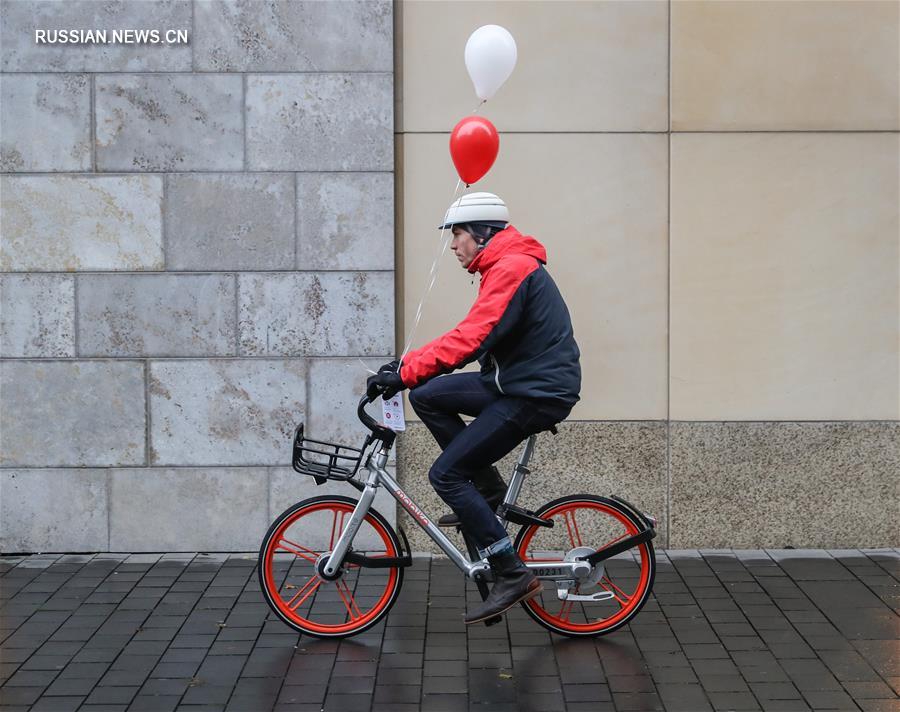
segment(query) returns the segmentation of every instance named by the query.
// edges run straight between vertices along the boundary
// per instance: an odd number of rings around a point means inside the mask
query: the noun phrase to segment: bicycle
[[[412,500],[385,469],[397,433],[374,420],[364,409],[377,397],[362,396],[357,408],[358,419],[370,430],[361,449],[307,438],[301,422],[294,432],[292,466],[299,473],[312,476],[320,486],[329,480],[344,481],[360,491],[359,499],[338,495],[315,496],[291,506],[272,523],[261,544],[257,568],[263,595],[278,618],[297,631],[319,638],[342,638],[358,634],[377,624],[392,609],[402,585],[404,569],[413,562],[407,537],[401,525],[397,530],[371,505],[379,487],[385,487],[399,504],[466,576],[474,581],[484,599],[493,573],[463,531],[468,559]],[[651,595],[656,566],[653,544],[656,520],[622,498],[580,494],[555,499],[532,512],[516,505],[536,442],[535,434],[528,437],[511,475],[506,496],[496,512],[503,525],[521,525],[513,547],[537,577],[547,583],[540,595],[521,604],[532,619],[552,632],[571,637],[597,636],[610,633],[630,622]],[[483,623],[491,626],[502,619],[497,615]],[[361,465],[367,474],[364,479],[356,477]]]

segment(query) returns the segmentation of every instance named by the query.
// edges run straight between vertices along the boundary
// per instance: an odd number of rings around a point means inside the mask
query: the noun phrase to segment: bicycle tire
[[[645,604],[652,592],[656,568],[655,554],[652,542],[648,541],[635,547],[640,558],[638,565],[639,574],[635,591],[628,595],[607,577],[608,586],[599,580],[599,585],[611,593],[622,609],[606,619],[598,620],[593,623],[587,620],[588,616],[582,607],[586,623],[567,622],[567,616],[562,616],[565,602],[561,603],[560,614],[551,614],[543,604],[544,597],[553,600],[546,593],[521,604],[532,619],[552,632],[569,637],[594,637],[611,633],[619,629],[633,619]],[[539,517],[553,519],[557,525],[552,530],[533,525],[522,527],[516,537],[514,547],[523,561],[533,560],[528,551],[532,541],[539,531],[550,532],[557,528],[557,538],[564,536],[561,532],[565,530],[575,549],[573,535],[564,513],[571,510],[572,505],[583,504],[589,509],[605,515],[609,515],[621,526],[622,536],[637,533],[646,526],[636,513],[612,499],[587,494],[565,496],[544,504],[536,513]],[[604,564],[616,561],[616,566],[625,566],[626,557],[622,556],[618,561],[612,559]],[[620,595],[627,600],[627,605],[622,605]],[[565,524],[566,530],[560,528],[558,524]],[[580,532],[577,543],[582,544]],[[558,520],[562,512],[564,521]],[[590,547],[597,550],[602,547]]]
[[[357,505],[357,500],[342,495],[323,495],[301,501],[287,509],[271,524],[261,544],[257,565],[260,588],[269,607],[280,620],[297,631],[318,638],[344,638],[359,634],[377,624],[390,610],[396,601],[403,583],[403,566],[374,569],[366,569],[352,565],[345,566],[341,575],[333,581],[326,581],[316,574],[313,555],[321,556],[323,552],[288,539],[291,548],[286,548],[284,533],[304,516],[326,511],[343,512],[348,516]],[[311,596],[310,611],[315,604],[319,589],[333,583],[347,612],[348,620],[342,623],[328,623],[318,622],[297,613],[297,609]],[[363,614],[345,580],[347,570],[370,571],[373,578],[384,572],[388,573],[385,588],[372,609]],[[399,557],[402,550],[401,542],[395,530],[377,510],[371,508],[362,522],[366,523],[380,537],[385,556]],[[286,583],[292,569],[296,564],[306,569],[299,578],[307,577],[306,593],[302,587],[287,601],[282,593],[282,585],[296,591],[299,587]],[[296,560],[288,559],[288,572],[283,585],[277,584],[275,555],[280,550],[293,554]],[[332,525],[330,540],[331,547],[342,530],[344,518],[339,528]],[[291,605],[300,594],[305,597],[292,609]],[[354,620],[354,606],[361,614]],[[342,580],[345,584],[344,589],[339,585]],[[356,586],[360,580],[357,574]]]

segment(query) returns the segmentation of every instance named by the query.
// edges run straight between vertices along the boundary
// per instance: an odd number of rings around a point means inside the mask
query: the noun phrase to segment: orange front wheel
[[[542,594],[521,604],[533,619],[553,632],[572,637],[603,635],[622,627],[635,616],[650,596],[655,575],[655,556],[652,544],[648,540],[623,553],[594,565],[589,576],[570,584],[545,580]],[[541,507],[536,514],[555,523],[551,529],[534,525],[523,527],[516,538],[515,547],[523,562],[550,565],[554,562],[571,561],[612,545],[638,533],[644,526],[637,515],[613,500],[592,495],[574,495],[555,500]]]
[[[403,578],[403,567],[371,568],[345,563],[335,577],[323,576],[324,563],[350,519],[357,502],[349,497],[326,495],[305,500],[286,510],[270,527],[261,546],[258,563],[258,575],[264,597],[278,618],[299,632],[322,638],[337,638],[355,635],[371,627],[387,614],[399,594]],[[390,524],[376,510],[369,510],[352,542],[352,551],[371,557],[399,557],[401,550],[399,539]]]

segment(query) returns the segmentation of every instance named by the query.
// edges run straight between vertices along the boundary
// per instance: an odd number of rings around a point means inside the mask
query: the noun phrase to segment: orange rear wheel
[[[541,625],[559,634],[570,636],[596,636],[612,632],[624,625],[635,616],[650,596],[655,574],[655,556],[652,544],[648,541],[595,566],[590,576],[568,589],[565,594],[591,598],[561,599],[555,582],[544,581],[544,589],[541,595],[523,603],[528,614]],[[543,506],[536,514],[554,522],[554,527],[525,526],[517,535],[515,547],[523,561],[546,564],[570,560],[609,546],[639,532],[642,525],[636,516],[614,501],[592,495],[574,495],[556,500]]]

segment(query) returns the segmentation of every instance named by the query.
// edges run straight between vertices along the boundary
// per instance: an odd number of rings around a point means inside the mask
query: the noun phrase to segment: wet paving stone
[[[464,626],[461,616],[478,595],[447,560],[416,557],[395,607],[386,619],[354,639],[323,640],[297,635],[270,613],[259,592],[252,554],[0,556],[0,709],[63,712],[68,710],[185,711],[390,710],[485,712],[558,710],[699,712],[703,710],[900,710],[900,614],[900,551],[878,551],[794,552],[659,552],[655,593],[630,625],[601,639],[561,638],[539,627],[520,608],[510,611],[499,626]]]

